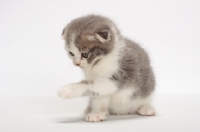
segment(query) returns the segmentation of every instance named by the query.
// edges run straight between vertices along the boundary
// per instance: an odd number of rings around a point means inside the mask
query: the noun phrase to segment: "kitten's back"
[[[140,46],[136,43],[126,38],[124,38],[124,40],[125,46],[121,49],[119,55],[120,53],[119,63],[120,67],[117,73],[112,76],[112,79],[117,81],[119,87],[123,87],[123,86],[128,84],[136,86],[138,92],[134,93],[134,96],[139,96],[146,97],[148,96],[154,91],[155,87],[155,78],[153,73],[152,68],[150,64],[150,60],[146,51]]]

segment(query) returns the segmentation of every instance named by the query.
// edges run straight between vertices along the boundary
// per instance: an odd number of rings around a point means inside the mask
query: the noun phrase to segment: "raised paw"
[[[71,84],[66,86],[65,86],[60,89],[57,93],[59,97],[66,99],[74,98],[75,97],[82,96],[83,92],[84,92],[81,85],[77,84]]]
[[[75,93],[73,92],[75,92],[72,88],[68,87],[64,87],[62,88],[57,92],[58,96],[62,98],[66,98],[69,99],[74,97]]]
[[[98,122],[102,121],[106,119],[106,113],[104,112],[100,112],[102,113],[90,113],[86,115],[85,120],[89,122]]]
[[[151,106],[143,106],[139,108],[137,112],[139,112],[137,113],[143,116],[155,116],[156,114],[156,113],[153,107]]]

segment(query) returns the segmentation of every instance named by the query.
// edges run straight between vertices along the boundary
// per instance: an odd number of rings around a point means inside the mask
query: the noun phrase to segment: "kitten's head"
[[[101,59],[107,55],[113,50],[115,42],[116,37],[119,32],[113,22],[107,18],[101,16],[95,15],[89,15],[84,17],[78,18],[70,22],[64,29],[62,34],[63,38],[65,41],[65,48],[69,56],[73,61],[73,62],[76,66],[80,66],[82,68],[86,68],[90,66],[92,67],[98,64],[101,60]]]

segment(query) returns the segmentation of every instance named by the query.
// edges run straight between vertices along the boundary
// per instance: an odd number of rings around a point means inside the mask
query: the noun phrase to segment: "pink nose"
[[[80,66],[80,63],[79,62],[75,62],[76,67],[77,66]]]
[[[76,59],[78,60],[75,60],[74,62],[76,66],[80,66],[80,60]]]

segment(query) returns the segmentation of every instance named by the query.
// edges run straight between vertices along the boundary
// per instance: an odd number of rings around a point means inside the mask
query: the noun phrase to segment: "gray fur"
[[[93,61],[97,56],[104,55],[108,54],[109,52],[107,49],[99,47],[94,47],[90,49],[89,52],[89,56],[87,60],[87,61],[89,64],[93,62]]]
[[[120,66],[120,68],[117,73],[116,73],[110,78],[113,80],[117,83],[118,87],[121,88],[125,85],[132,85],[136,86],[137,90],[137,92],[132,96],[137,97],[146,97],[148,96],[154,91],[155,87],[155,78],[152,69],[150,65],[150,61],[148,56],[144,49],[142,48],[137,44],[125,38],[125,44],[126,44],[125,48],[121,49],[120,54],[121,56],[119,61],[118,59]]]

